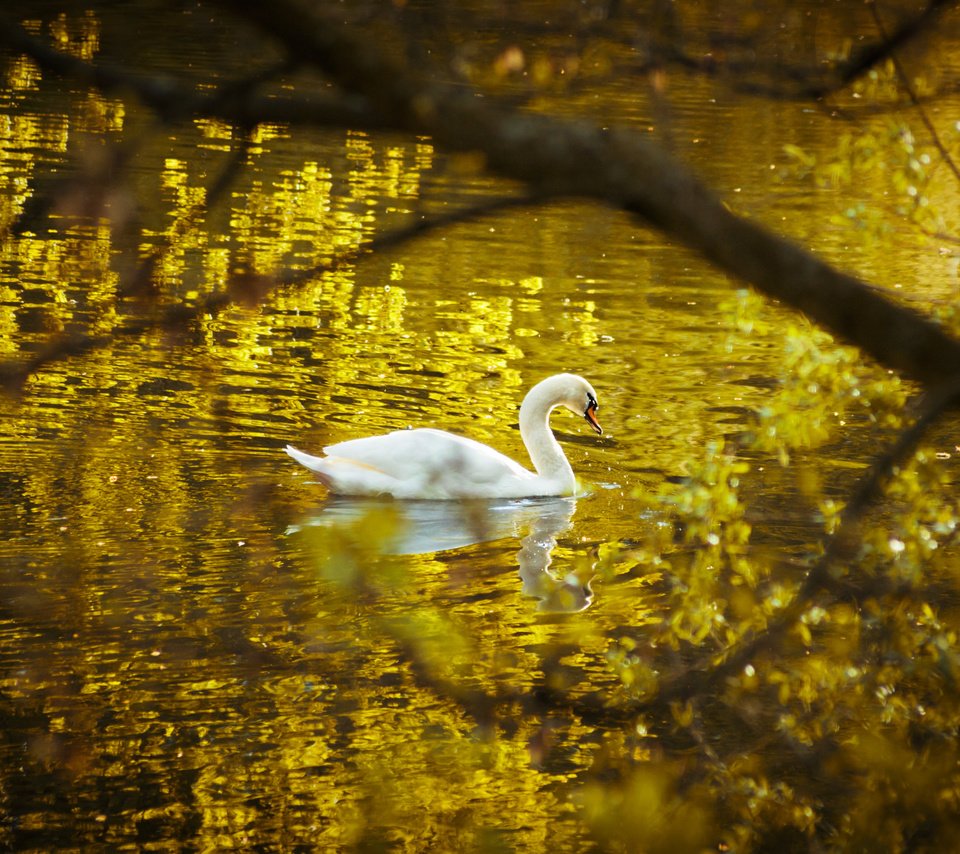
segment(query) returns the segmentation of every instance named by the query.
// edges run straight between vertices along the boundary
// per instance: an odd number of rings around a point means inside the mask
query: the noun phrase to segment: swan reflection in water
[[[550,571],[552,556],[559,535],[569,529],[576,506],[576,498],[505,499],[460,501],[397,501],[368,498],[331,497],[316,515],[289,529],[288,534],[307,527],[330,527],[355,523],[379,511],[394,513],[401,519],[396,534],[384,544],[383,552],[394,555],[435,553],[513,537],[521,537],[521,547],[517,555],[523,594],[539,599],[540,610],[556,612],[574,612],[583,610],[591,604],[593,594],[589,584],[578,579],[573,572],[563,578]]]

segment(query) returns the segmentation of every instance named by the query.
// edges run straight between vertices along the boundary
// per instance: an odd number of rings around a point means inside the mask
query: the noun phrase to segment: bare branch
[[[612,131],[544,115],[520,113],[479,98],[472,91],[424,80],[385,57],[378,47],[290,0],[281,0],[267,7],[253,0],[222,0],[222,4],[240,13],[280,40],[294,64],[312,65],[330,77],[347,92],[312,114],[306,101],[288,101],[282,109],[268,99],[226,98],[223,91],[200,97],[166,81],[135,82],[131,76],[64,56],[41,46],[16,25],[6,23],[0,33],[11,44],[95,85],[114,90],[128,85],[159,112],[177,109],[208,110],[242,124],[265,120],[265,116],[340,122],[366,127],[374,126],[430,136],[442,148],[483,153],[490,171],[524,182],[538,193],[591,198],[632,211],[731,274],[799,310],[887,366],[934,385],[951,376],[960,364],[960,344],[933,322],[888,300],[880,291],[829,266],[801,248],[734,214],[680,162],[649,140],[625,131]],[[902,25],[884,44],[887,51],[895,49],[954,3],[933,0],[923,14]],[[875,45],[860,56],[860,66],[884,53]]]
[[[287,287],[295,287],[359,261],[364,255],[399,245],[449,226],[483,217],[511,208],[540,204],[544,197],[527,195],[493,198],[444,214],[422,219],[404,227],[387,232],[303,271],[288,270],[274,275],[240,275],[231,280],[229,290],[212,294],[191,305],[173,305],[151,316],[129,321],[102,335],[71,334],[53,339],[29,360],[0,362],[0,388],[11,394],[18,394],[30,376],[48,365],[110,346],[117,340],[138,337],[150,331],[181,332],[201,317],[218,313],[237,304],[257,304],[272,291]]]
[[[834,268],[798,246],[731,212],[689,169],[656,144],[628,131],[612,131],[554,117],[503,110],[470,92],[424,80],[383,56],[379,50],[329,21],[318,19],[290,0],[279,0],[268,8],[254,0],[222,0],[281,41],[292,56],[327,73],[344,88],[368,100],[374,109],[398,130],[430,136],[442,148],[483,153],[490,171],[525,182],[541,192],[595,199],[629,210],[708,259],[722,270],[797,309],[885,365],[932,385],[954,376],[960,364],[960,344],[930,320],[889,300],[877,289]]]
[[[156,246],[148,256],[142,259],[130,276],[121,282],[117,290],[117,297],[123,297],[153,293],[152,275],[158,264],[175,243],[186,234],[197,218],[214,208],[237,176],[245,161],[250,145],[249,137],[242,140],[240,145],[233,152],[222,170],[207,190],[202,200],[177,222],[160,245]]]
[[[932,139],[935,146],[953,174],[955,179],[960,180],[960,170],[946,147],[941,140],[929,116],[922,106],[918,96],[895,50],[890,50],[890,56],[899,79]],[[884,27],[875,2],[871,2],[870,6],[875,21],[880,32],[884,35]]]
[[[0,12],[0,43],[31,58],[47,71],[79,81],[110,95],[134,97],[164,121],[169,123],[199,116],[219,119],[243,127],[252,127],[262,123],[296,123],[310,126],[380,130],[383,125],[362,98],[330,94],[291,97],[280,94],[267,96],[257,94],[253,89],[291,67],[287,62],[259,70],[240,81],[232,81],[207,94],[199,94],[199,88],[166,76],[145,77],[108,64],[85,61],[53,49]]]

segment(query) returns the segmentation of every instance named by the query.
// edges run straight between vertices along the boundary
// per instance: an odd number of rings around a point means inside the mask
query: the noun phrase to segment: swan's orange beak
[[[597,402],[594,400],[590,400],[584,413],[585,418],[598,435],[602,434],[602,428],[598,421],[597,421],[595,413],[598,406]]]

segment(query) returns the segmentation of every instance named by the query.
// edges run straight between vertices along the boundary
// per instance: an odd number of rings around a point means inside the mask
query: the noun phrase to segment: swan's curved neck
[[[538,387],[534,387],[524,400],[520,408],[519,423],[521,435],[535,469],[540,476],[561,483],[572,493],[575,488],[575,478],[571,467],[563,451],[554,436],[549,424],[550,414],[558,402]]]

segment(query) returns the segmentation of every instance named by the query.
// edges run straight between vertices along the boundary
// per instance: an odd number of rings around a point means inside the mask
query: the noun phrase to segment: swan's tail
[[[333,492],[342,494],[361,495],[395,494],[396,480],[375,467],[354,460],[333,456],[316,456],[307,454],[289,445],[284,450],[293,459],[316,474],[320,482]]]
[[[291,445],[287,445],[284,450],[293,459],[305,467],[318,474],[323,482],[329,485],[330,481],[328,472],[325,470],[328,464],[326,458],[308,454],[299,450]]]

